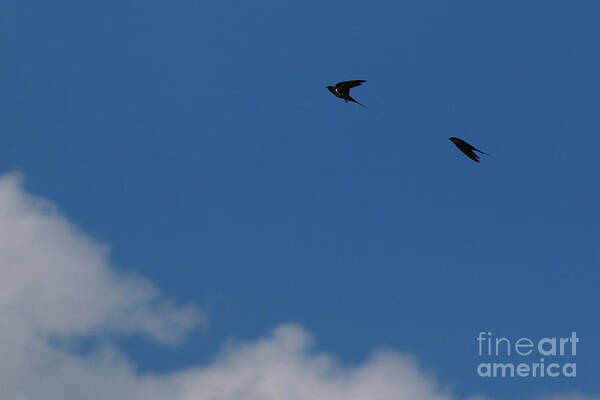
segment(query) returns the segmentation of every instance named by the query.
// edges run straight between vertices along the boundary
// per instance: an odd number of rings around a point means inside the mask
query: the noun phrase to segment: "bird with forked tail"
[[[482,154],[489,155],[489,154],[482,151],[476,148],[470,144],[463,140],[455,137],[450,137],[449,140],[453,142],[459,150],[460,150],[467,156],[476,162],[479,162],[479,156],[474,152],[476,151]]]
[[[350,81],[345,81],[336,83],[335,86],[327,86],[328,90],[337,97],[342,99],[346,102],[350,101],[365,107],[364,105],[360,103],[350,96],[350,89],[354,87],[359,86],[367,80],[352,80]]]

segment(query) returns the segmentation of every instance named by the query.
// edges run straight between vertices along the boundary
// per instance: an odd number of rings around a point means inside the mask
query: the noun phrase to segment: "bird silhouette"
[[[484,154],[490,155],[476,148],[462,139],[454,137],[450,137],[449,140],[453,142],[459,150],[460,150],[467,156],[476,162],[479,162],[479,157],[474,151]]]
[[[359,86],[367,80],[352,80],[350,81],[345,81],[337,83],[333,86],[327,86],[327,89],[337,97],[341,98],[346,102],[350,101],[365,107],[364,105],[360,103],[350,96],[350,89],[354,87]]]

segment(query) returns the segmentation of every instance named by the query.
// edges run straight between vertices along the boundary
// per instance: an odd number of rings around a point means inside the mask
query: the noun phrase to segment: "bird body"
[[[342,99],[346,102],[350,101],[360,105],[364,107],[364,105],[360,103],[350,96],[350,89],[354,87],[359,86],[367,80],[353,80],[351,81],[347,81],[339,82],[334,86],[327,86],[328,90],[337,97]]]
[[[476,148],[462,139],[454,137],[448,139],[453,142],[459,150],[460,150],[467,156],[476,162],[479,162],[479,156],[474,152],[476,151],[482,154],[488,154]]]

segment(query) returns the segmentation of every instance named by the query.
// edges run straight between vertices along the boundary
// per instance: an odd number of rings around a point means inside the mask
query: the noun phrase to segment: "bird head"
[[[454,143],[456,143],[457,142],[457,138],[455,137],[450,137],[449,140],[453,142]]]

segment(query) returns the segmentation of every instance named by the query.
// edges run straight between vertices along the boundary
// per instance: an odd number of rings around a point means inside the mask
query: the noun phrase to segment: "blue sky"
[[[356,1],[180,1],[26,2],[9,0],[0,3],[0,116],[4,141],[0,149],[0,172],[21,171],[28,191],[54,202],[73,224],[110,247],[112,261],[124,273],[146,276],[179,304],[196,304],[206,312],[211,327],[195,332],[179,347],[160,346],[138,336],[121,339],[119,347],[143,371],[166,372],[210,362],[228,337],[255,340],[283,322],[296,322],[315,335],[318,350],[333,354],[349,365],[361,363],[374,349],[384,347],[410,354],[460,396],[483,394],[499,399],[519,399],[550,392],[600,393],[595,361],[600,359],[599,279],[600,191],[597,181],[600,115],[600,60],[598,2]],[[574,330],[581,339],[576,380],[484,380],[475,375],[477,332],[489,330],[508,337],[568,336]],[[324,86],[349,78],[369,81],[352,93],[367,109],[335,99]],[[447,140],[458,135],[491,155],[474,164]]]

